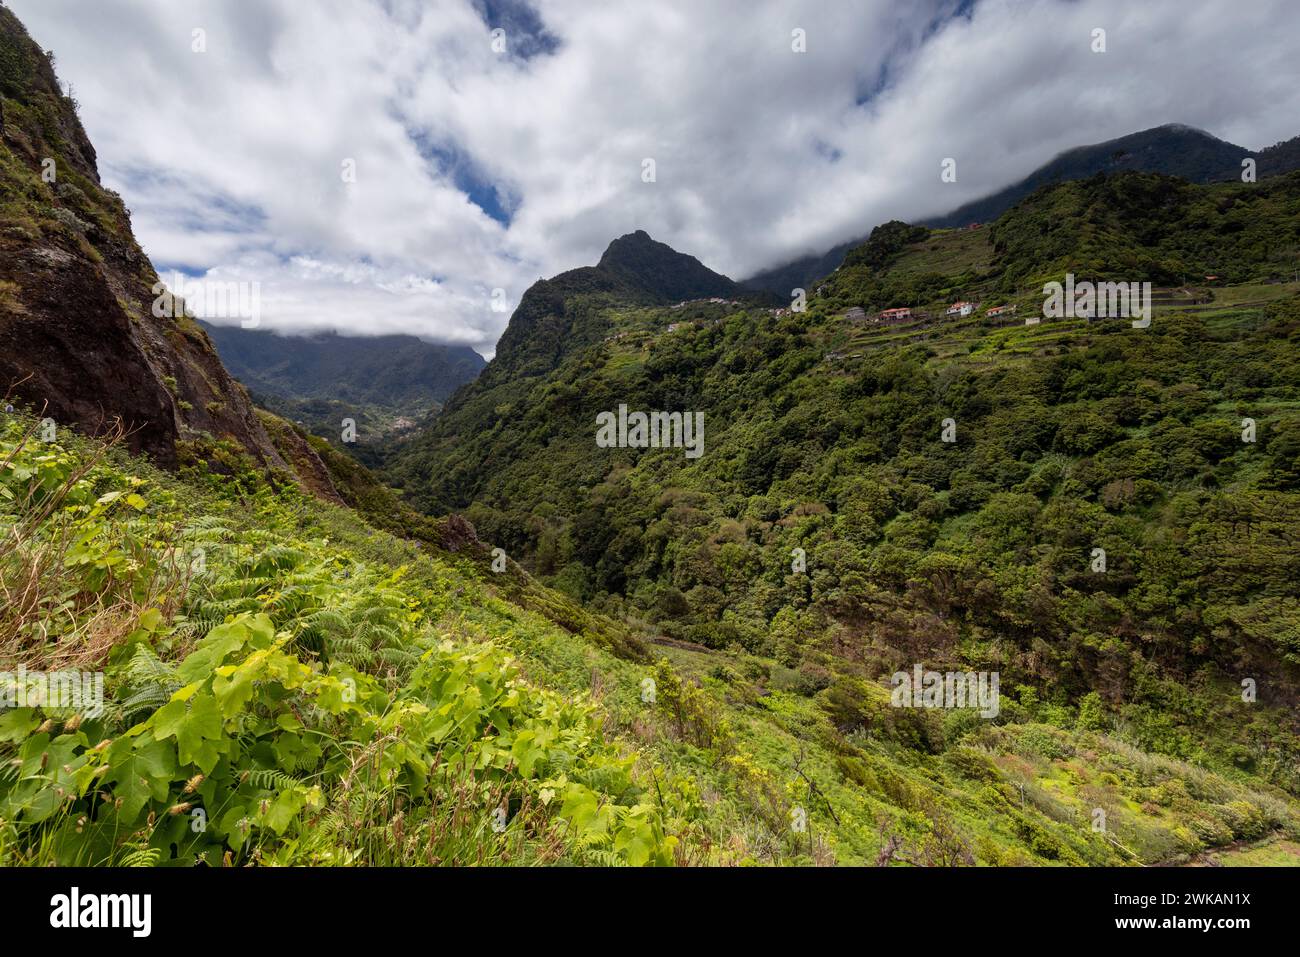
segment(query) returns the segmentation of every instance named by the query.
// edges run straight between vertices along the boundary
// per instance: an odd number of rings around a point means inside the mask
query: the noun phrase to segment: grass
[[[1199,866],[1264,867],[1291,867],[1300,866],[1300,843],[1291,840],[1279,839],[1270,839],[1257,845],[1229,849],[1208,853],[1193,862]]]
[[[1292,798],[1244,776],[1240,781],[1134,747],[1116,728],[1102,734],[1075,730],[1072,713],[1008,696],[997,722],[890,708],[886,686],[813,684],[773,660],[742,653],[655,645],[649,661],[634,660],[515,602],[520,588],[491,573],[475,554],[456,556],[375,530],[350,511],[247,477],[233,483],[195,470],[180,478],[160,473],[110,447],[72,437],[64,447],[35,444],[30,423],[6,424],[0,455],[4,508],[8,542],[0,560],[6,603],[4,662],[104,667],[113,707],[108,718],[61,734],[38,714],[4,721],[0,755],[19,777],[0,777],[0,859],[12,864],[153,862],[200,857],[212,863],[418,864],[626,863],[659,859],[680,864],[1150,864],[1271,838],[1300,840],[1300,810]],[[102,763],[94,747],[134,726],[149,736],[171,694],[139,687],[140,670],[172,674],[228,627],[254,627],[266,614],[285,667],[325,676],[349,675],[389,703],[366,711],[344,745],[338,728],[319,726],[328,757],[311,758],[271,733],[272,754],[294,754],[288,767],[263,767],[258,780],[202,797],[219,823],[202,842],[177,842],[169,811],[194,799],[183,790],[197,769],[181,767],[115,841],[95,826],[120,784],[58,803],[47,817],[35,810],[43,786],[68,789],[76,780],[47,779],[32,758],[52,749],[114,778],[122,753]],[[430,699],[459,669],[487,667],[478,694],[504,693],[511,680],[537,709],[529,720],[550,736],[582,730],[584,745],[541,745],[528,775],[521,772],[516,744],[497,733],[485,774],[469,743],[434,751],[391,709],[433,700],[480,715],[468,688]],[[382,770],[414,748],[434,771],[403,781]],[[277,714],[279,694],[253,704],[253,713]],[[293,810],[263,827],[257,808]],[[229,803],[250,807],[245,838]],[[505,804],[510,825],[498,833],[492,815]],[[257,656],[236,652],[229,667],[249,668]],[[1098,806],[1107,814],[1107,830],[1093,830]]]
[[[1285,283],[1245,284],[1211,289],[1214,305],[1237,305],[1243,303],[1257,303],[1285,299],[1300,293],[1300,283],[1294,282]]]
[[[908,246],[890,267],[890,271],[905,276],[915,276],[931,273],[957,275],[967,272],[984,272],[992,266],[994,253],[988,229],[975,230],[959,229],[934,231],[926,241]]]
[[[5,545],[0,572],[7,595],[0,663],[7,669],[91,668],[104,671],[109,703],[102,717],[85,718],[31,705],[8,710],[0,723],[0,859],[9,864],[162,862],[366,864],[636,863],[673,858],[657,809],[637,799],[644,792],[628,775],[631,759],[604,741],[591,707],[521,682],[505,651],[462,622],[470,608],[501,608],[490,620],[498,636],[520,618],[533,628],[555,628],[538,615],[504,607],[476,577],[363,525],[352,512],[309,501],[298,490],[192,474],[189,482],[159,473],[98,443],[75,439],[58,446],[35,441],[35,422],[13,418],[5,424],[0,454]],[[222,702],[224,671],[199,663],[203,655],[253,679],[254,698],[211,725],[189,755],[184,729],[210,694]],[[170,818],[203,808],[208,828],[182,840]],[[429,724],[434,714],[455,714],[455,726]],[[356,702],[332,697],[351,682]],[[167,751],[176,720],[181,749]]]

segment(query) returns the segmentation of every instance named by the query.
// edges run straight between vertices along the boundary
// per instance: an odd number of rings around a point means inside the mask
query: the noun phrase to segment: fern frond
[[[161,857],[161,850],[155,847],[135,849],[122,859],[121,866],[126,867],[153,867],[157,865]]]
[[[306,783],[278,769],[256,769],[249,772],[249,780],[255,787],[277,791],[295,787],[303,787]]]

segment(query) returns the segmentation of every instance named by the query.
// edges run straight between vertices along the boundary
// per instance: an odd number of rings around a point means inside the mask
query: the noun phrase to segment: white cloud
[[[326,326],[357,332],[405,331],[491,350],[509,315],[490,310],[491,291],[503,287],[512,303],[536,277],[595,261],[611,238],[638,227],[736,277],[861,234],[882,220],[939,214],[1016,180],[1063,149],[1178,120],[1255,149],[1294,135],[1300,100],[1291,67],[1297,31],[1286,0],[1254,0],[1227,9],[1212,0],[981,0],[973,6],[953,0],[840,3],[539,0],[532,18],[519,0],[317,0],[8,0],[39,42],[57,53],[61,77],[73,83],[107,183],[124,194],[144,249],[164,272],[175,266],[262,283],[265,324],[287,328]],[[469,200],[491,186],[513,217],[505,226]],[[508,55],[495,54],[481,8],[507,28]],[[939,183],[942,158],[958,159],[958,183]],[[1107,53],[1089,49],[1094,27],[1107,29]],[[538,17],[549,36],[540,41],[519,32]],[[657,183],[642,183],[641,162],[656,159]],[[807,53],[790,50],[794,28],[806,30]],[[207,53],[191,52],[195,28],[206,30]],[[356,183],[343,182],[343,161],[355,161]],[[514,52],[555,48],[524,60]]]

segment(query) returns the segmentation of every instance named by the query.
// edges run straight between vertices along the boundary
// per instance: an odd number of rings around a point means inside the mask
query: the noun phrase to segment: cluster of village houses
[[[917,319],[930,318],[928,313],[907,306],[882,310],[871,321],[882,323],[902,322]],[[976,312],[982,304],[978,302],[959,301],[950,305],[945,312],[947,316],[966,317]],[[685,301],[673,305],[671,309],[681,309],[688,305],[705,303],[732,306],[742,305],[739,301],[716,297]],[[1015,314],[1017,310],[1016,305],[1000,305],[985,310],[985,316],[992,317]],[[868,321],[869,316],[861,307],[852,307],[844,314],[844,318],[852,322]],[[787,308],[774,308],[768,310],[773,316],[780,317],[791,311]],[[688,322],[679,322],[668,325],[668,332],[694,323]]]
[[[740,305],[739,300],[731,300],[719,297],[713,297],[705,299],[699,299],[679,302],[671,307],[673,309],[679,309],[692,304],[698,304],[707,303],[725,305]]]
[[[865,310],[854,306],[844,314],[844,318],[851,322],[873,321],[879,323],[894,323],[929,318],[929,313],[907,307],[901,307],[882,310],[873,318],[868,316]],[[959,301],[950,305],[945,312],[947,317],[965,317],[973,314],[983,305],[979,302]],[[993,318],[1005,315],[1014,315],[1018,307],[1014,305],[1002,305],[988,308],[983,315]]]
[[[896,323],[929,318],[929,313],[907,307],[890,308],[881,311],[872,318],[861,307],[852,307],[843,314],[843,318],[850,322]],[[982,304],[978,302],[958,301],[947,307],[946,315],[950,317],[965,317],[974,314]],[[737,306],[742,305],[739,301],[716,297],[685,301],[673,305],[671,309],[681,309],[688,305],[709,303],[714,305]],[[1001,305],[988,308],[983,315],[993,318],[1006,315],[1014,315],[1018,307],[1014,305]],[[683,328],[697,326],[696,320],[684,320],[671,323],[667,326],[667,332],[671,333]],[[767,310],[774,316],[780,317],[791,311],[787,308],[774,308]],[[624,339],[629,333],[625,331],[607,337],[604,341],[609,342]],[[826,358],[843,358],[838,354],[833,353]],[[721,317],[711,320],[715,323],[721,321]]]
[[[930,318],[930,313],[906,307],[885,309],[872,318],[861,307],[852,307],[843,314],[843,318],[850,322],[870,322],[888,324]],[[951,304],[946,311],[948,317],[965,317],[973,314],[983,305],[979,302],[959,301]],[[984,311],[984,316],[993,318],[1016,314],[1018,307],[1012,304],[991,307]],[[824,357],[825,361],[863,358],[861,353],[847,354],[836,352],[830,352]]]

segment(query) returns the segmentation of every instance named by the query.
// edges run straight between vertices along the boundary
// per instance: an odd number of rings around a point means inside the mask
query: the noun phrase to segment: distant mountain
[[[1178,124],[1169,124],[1097,144],[1075,148],[1061,154],[1020,181],[982,199],[967,204],[946,215],[922,223],[936,229],[990,222],[1044,185],[1083,179],[1102,173],[1133,171],[1164,173],[1201,184],[1240,178],[1242,159],[1251,155],[1258,160],[1258,177],[1277,175],[1300,168],[1300,136],[1260,151],[1253,151],[1227,142],[1198,129]],[[776,268],[764,270],[741,283],[742,287],[788,296],[793,288],[806,287],[836,270],[849,250],[866,241],[866,236],[837,245],[822,255],[806,256]]]
[[[751,305],[770,305],[771,297],[744,291],[734,281],[705,267],[697,258],[678,252],[640,230],[612,240],[596,266],[577,268],[535,283],[524,293],[499,342],[493,360],[475,381],[458,392],[434,421],[401,444],[389,461],[400,462],[399,471],[417,469],[427,456],[454,446],[470,456],[483,443],[489,443],[493,423],[508,415],[533,386],[575,356],[602,345],[610,335],[618,318],[656,308],[677,317],[684,311],[669,308],[682,301],[717,298],[746,301]],[[457,493],[434,501],[418,487],[407,488],[411,503],[426,507],[464,501]],[[458,461],[450,475],[440,478],[439,485],[454,488],[467,469]],[[496,449],[502,467],[509,457],[508,450]],[[486,460],[474,463],[475,472]],[[727,308],[703,304],[708,309]]]
[[[1258,171],[1261,176],[1274,176],[1300,169],[1300,135],[1281,142],[1258,152]]]
[[[328,400],[361,405],[373,405],[399,412],[419,414],[444,401],[458,388],[477,377],[487,362],[468,346],[433,344],[410,335],[345,336],[332,332],[295,336],[264,330],[249,330],[234,326],[202,323],[230,372],[257,395],[296,400]]]
[[[1023,179],[989,196],[965,205],[951,213],[923,223],[936,228],[955,227],[991,221],[1044,185],[1086,178],[1096,174],[1126,171],[1153,172],[1176,176],[1200,184],[1240,178],[1243,158],[1254,155],[1251,151],[1220,139],[1204,131],[1177,124],[1169,124],[1101,143],[1074,148],[1061,154]]]
[[[781,296],[789,297],[795,288],[807,289],[818,280],[832,273],[842,262],[848,251],[866,241],[867,235],[836,245],[823,254],[803,257],[778,267],[763,271],[741,282],[741,286],[751,291],[766,291]]]

